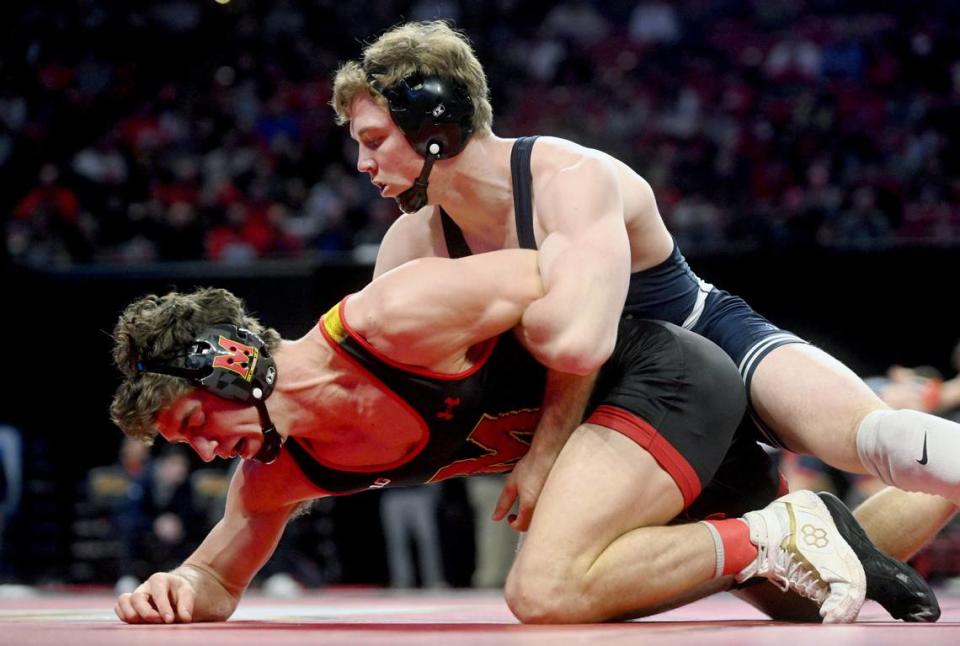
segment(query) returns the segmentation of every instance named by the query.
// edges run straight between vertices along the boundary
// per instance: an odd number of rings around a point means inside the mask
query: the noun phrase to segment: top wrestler
[[[412,258],[461,255],[504,248],[537,248],[547,294],[528,308],[523,321],[531,337],[553,340],[536,350],[541,361],[564,372],[590,376],[610,353],[621,316],[666,320],[707,337],[723,348],[739,367],[757,440],[815,456],[842,470],[877,475],[886,483],[917,494],[888,488],[860,507],[857,515],[881,549],[905,559],[943,527],[960,499],[960,427],[946,420],[911,410],[890,410],[855,374],[825,352],[774,326],[740,299],[703,281],[692,272],[662,221],[650,184],[620,161],[604,153],[553,137],[506,139],[494,135],[485,74],[465,36],[442,22],[407,23],[389,30],[364,49],[361,60],[344,63],[335,76],[332,106],[358,146],[357,168],[405,211],[386,234],[377,259],[375,277]],[[579,417],[577,410],[587,399],[589,376],[578,380],[551,374],[542,420],[531,449],[509,477],[494,517],[502,518],[517,497],[520,511],[512,526],[524,530],[535,506],[554,505],[544,485],[554,459]]]
[[[111,407],[112,417],[129,436],[189,443],[202,458],[240,456],[246,459],[231,481],[224,517],[183,565],[170,573],[158,573],[116,602],[117,615],[128,623],[227,620],[254,574],[271,555],[287,521],[301,502],[327,495],[436,481],[452,476],[509,470],[528,448],[522,440],[536,429],[546,373],[516,342],[535,347],[525,329],[505,335],[543,295],[535,251],[507,250],[459,259],[428,258],[413,261],[384,274],[334,308],[302,338],[287,342],[245,313],[239,301],[223,289],[145,297],[127,307],[115,327],[115,362],[125,376]],[[929,617],[939,613],[932,592],[909,568],[878,553],[861,534],[846,509],[802,490],[776,500],[780,483],[756,443],[733,437],[746,405],[736,367],[714,343],[671,324],[637,319],[622,322],[616,348],[597,381],[589,419],[570,437],[555,463],[520,559],[525,561],[506,600],[524,622],[593,622],[659,610],[757,576],[814,599],[826,621],[853,621],[863,600],[865,581],[858,554],[881,566],[897,588],[892,594]],[[540,598],[524,597],[528,577],[555,585]],[[720,513],[739,518],[668,525]]]

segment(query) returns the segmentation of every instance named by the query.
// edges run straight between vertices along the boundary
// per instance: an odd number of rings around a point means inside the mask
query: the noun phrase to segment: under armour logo
[[[445,111],[445,106],[441,103],[436,106],[432,111],[432,116],[435,118],[439,118]]]
[[[460,398],[455,398],[447,397],[445,401],[446,408],[436,414],[437,418],[447,421],[451,421],[453,418],[453,409],[457,406],[459,406],[461,402]]]

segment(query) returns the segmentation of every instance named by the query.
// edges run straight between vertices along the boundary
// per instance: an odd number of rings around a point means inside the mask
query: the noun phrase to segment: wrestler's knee
[[[537,571],[516,562],[508,576],[504,591],[506,602],[511,611],[520,622],[527,624],[551,624],[572,622],[568,617],[572,584],[568,581],[563,581],[551,574]]]
[[[528,552],[516,560],[508,576],[505,586],[505,599],[508,606],[520,622],[527,624],[546,624],[579,623],[595,621],[590,615],[590,590],[585,571],[578,571],[572,563],[568,565],[552,557],[538,558]]]

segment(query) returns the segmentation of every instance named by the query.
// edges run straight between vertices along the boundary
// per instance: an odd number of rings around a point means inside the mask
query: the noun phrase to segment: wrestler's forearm
[[[188,580],[195,593],[194,621],[224,621],[232,615],[249,583],[272,554],[281,536],[287,520],[293,510],[293,505],[253,514],[238,504],[237,496],[229,497],[224,518],[220,520],[192,555],[174,572]],[[239,486],[236,476],[230,487]]]
[[[571,434],[580,424],[596,378],[596,373],[585,376],[574,375],[555,371],[549,371],[546,386],[541,418],[531,445],[530,454],[534,459],[553,462]]]

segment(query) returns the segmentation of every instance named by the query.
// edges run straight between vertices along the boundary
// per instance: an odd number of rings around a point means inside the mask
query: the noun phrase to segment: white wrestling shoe
[[[866,581],[864,570],[854,551],[842,537],[835,525],[829,510],[818,496],[808,491],[796,491],[778,499],[763,509],[745,514],[744,519],[749,525],[751,542],[758,547],[758,557],[736,576],[738,583],[753,577],[764,577],[785,591],[790,589],[817,602],[825,623],[849,623],[855,620],[865,599]]]

